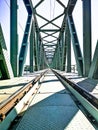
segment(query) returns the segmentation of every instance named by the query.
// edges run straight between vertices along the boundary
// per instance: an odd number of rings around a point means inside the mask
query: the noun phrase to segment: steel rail
[[[7,115],[13,108],[16,104],[17,105],[18,102],[24,97],[27,92],[29,92],[29,91],[33,86],[36,82],[38,82],[43,75],[47,72],[47,70],[43,72],[38,76],[36,77],[35,78],[20,89],[11,95],[10,97],[0,104],[0,121],[3,121]]]
[[[54,70],[52,70],[54,74],[58,77],[63,84],[67,86],[66,87],[70,90],[68,91],[72,91],[70,92],[73,93],[73,94],[80,102],[88,112],[92,115],[94,119],[98,122],[98,115],[97,117],[98,113],[98,98],[97,98],[88,92],[86,89],[82,88],[77,84],[71,81],[67,78],[56,71]]]

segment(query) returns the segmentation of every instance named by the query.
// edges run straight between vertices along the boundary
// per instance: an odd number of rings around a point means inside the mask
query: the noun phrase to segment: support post
[[[89,73],[88,77],[91,78],[93,78],[98,79],[98,40],[97,42],[94,54],[92,62]]]
[[[66,35],[65,33],[66,39],[65,37],[67,48],[67,72],[71,72],[71,39],[68,23],[66,29]]]
[[[33,65],[34,60],[33,62],[34,58],[33,60],[34,52],[34,24],[32,20],[31,32],[30,35],[30,72],[33,72],[34,71],[34,67],[33,69],[34,66]]]
[[[18,59],[18,44],[17,29],[17,0],[10,0],[10,59],[11,63],[14,76],[17,77],[18,73],[18,61],[17,63]]]
[[[84,76],[88,76],[89,70],[90,70],[91,62],[91,52],[92,54],[91,47],[91,0],[83,0],[83,74]]]

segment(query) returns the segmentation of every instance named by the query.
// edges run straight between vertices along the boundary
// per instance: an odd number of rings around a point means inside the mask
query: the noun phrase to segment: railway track
[[[20,89],[15,93],[8,99],[1,104],[0,107],[0,130],[6,125],[6,130],[8,129],[11,123],[22,110],[23,109],[28,106],[28,105],[32,99],[31,100],[30,95],[35,94],[36,94],[39,88],[38,87],[39,80],[46,74],[47,70],[46,70],[30,82],[24,87]],[[98,128],[98,99],[89,93],[84,89],[83,89],[78,85],[61,75],[61,74],[54,70],[52,70],[52,71],[60,81],[65,87],[66,88],[71,92],[73,96],[72,96],[76,103],[79,108],[81,109],[81,106],[83,106],[82,109],[83,113],[87,116],[95,127]]]
[[[41,75],[36,76],[36,78],[35,78],[24,86],[14,93],[7,99],[3,101],[0,105],[0,130],[2,129],[2,126],[6,125],[7,129],[9,127],[10,123],[11,122],[12,122],[17,115],[19,113],[14,114],[15,111],[19,111],[19,112],[27,105],[28,101],[29,100],[25,100],[23,104],[22,102],[22,105],[19,109],[19,106],[16,108],[21,110],[14,110],[16,109],[15,106],[17,106],[23,97],[32,89],[35,84],[39,82],[39,81],[44,75],[47,71],[46,69],[45,71],[40,74]],[[34,87],[33,93],[35,93],[36,89]],[[10,118],[10,114],[12,119],[8,119]],[[28,97],[27,99],[29,99]]]
[[[54,70],[52,70],[53,72],[64,85],[66,85],[66,86],[70,92],[74,95],[81,104],[82,106],[83,104],[83,106],[89,114],[89,117],[93,118],[92,119],[92,121],[96,121],[98,124],[98,98],[97,98],[91,94],[86,90],[83,88],[82,88],[77,84],[73,82],[67,78],[56,71]]]

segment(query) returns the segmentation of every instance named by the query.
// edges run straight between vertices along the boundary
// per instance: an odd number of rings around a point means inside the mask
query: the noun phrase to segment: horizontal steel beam
[[[61,30],[59,29],[39,29],[40,32],[59,32]]]
[[[42,16],[36,12],[35,13],[36,15],[48,22],[50,22],[50,21]],[[60,28],[60,27],[53,23],[50,24],[52,24],[56,27],[59,28]]]

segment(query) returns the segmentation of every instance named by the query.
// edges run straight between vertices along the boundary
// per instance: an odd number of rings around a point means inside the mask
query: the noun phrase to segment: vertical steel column
[[[37,64],[37,49],[36,45],[37,41],[36,33],[35,31],[34,43],[34,52],[35,64],[35,71],[39,70],[38,69]]]
[[[64,57],[64,45],[65,47],[64,40],[64,32],[62,32],[62,71],[63,69]]]
[[[18,62],[17,64],[18,56],[18,41],[17,37],[18,39],[17,34],[17,0],[10,0],[10,59],[11,63],[14,76],[17,77],[18,73]]]
[[[41,56],[42,44],[40,40],[39,52],[39,70],[41,70],[41,59],[43,58]]]
[[[67,51],[67,72],[71,72],[71,38],[68,24],[67,22],[66,32],[65,37],[66,35],[65,41],[66,39]]]
[[[62,70],[62,47],[61,38],[59,41],[58,50],[59,54],[58,52],[59,56],[59,69]]]
[[[39,62],[40,54],[39,56],[40,52],[39,54],[40,50],[39,46],[40,48],[39,44],[40,46],[39,36],[39,31],[36,32],[37,36],[37,37],[36,41],[37,40],[36,44],[37,56],[37,67],[39,71]]]
[[[62,68],[63,66],[63,71],[65,71],[66,59],[66,40],[65,35],[66,37],[65,30],[63,34],[64,38],[64,39],[63,43],[64,41],[63,46],[63,63],[62,66],[63,64]]]
[[[58,69],[61,70],[61,63],[60,50],[60,43],[58,46],[57,56],[58,56],[57,62],[58,60]]]
[[[59,55],[58,48],[58,44],[57,47],[56,56],[56,60],[57,68],[55,69],[59,69]]]
[[[91,62],[91,52],[92,54],[91,47],[91,0],[83,0],[83,74],[84,76],[88,76],[89,70],[90,70]]]
[[[33,61],[34,63],[33,59],[34,60],[33,58],[34,54],[34,21],[32,21],[31,31],[30,36],[30,72],[33,72],[34,70]]]

